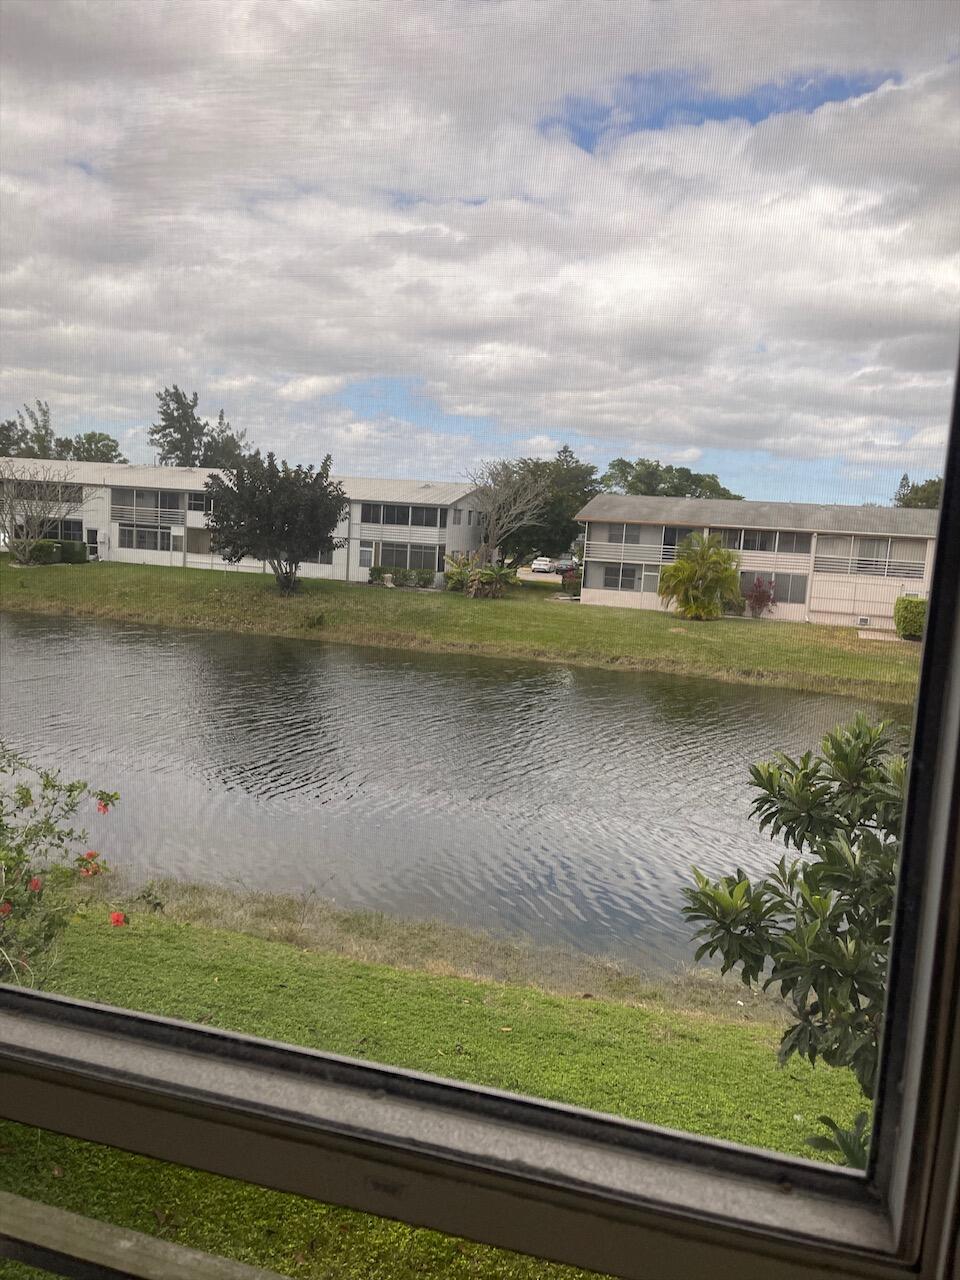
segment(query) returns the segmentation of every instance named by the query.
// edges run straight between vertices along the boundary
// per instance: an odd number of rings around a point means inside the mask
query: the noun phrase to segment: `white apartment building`
[[[206,521],[209,500],[204,490],[205,480],[216,472],[207,469],[56,461],[38,462],[47,477],[80,486],[83,502],[57,532],[59,537],[86,542],[90,554],[99,560],[255,572],[268,571],[263,562],[249,558],[230,566],[212,551]],[[445,555],[476,550],[480,541],[478,513],[470,504],[471,486],[463,483],[333,476],[341,484],[350,502],[334,536],[343,545],[300,566],[303,576],[365,583],[371,567],[430,569],[442,574]],[[21,473],[29,459],[0,459]]]
[[[584,572],[581,603],[647,609],[662,608],[658,592],[661,565],[675,560],[677,547],[689,533],[719,534],[724,545],[740,555],[741,588],[745,593],[759,575],[772,585],[775,608],[770,618],[884,629],[893,628],[893,604],[900,595],[928,597],[938,519],[937,511],[879,507],[633,496],[605,494],[593,498],[576,516],[584,524]]]

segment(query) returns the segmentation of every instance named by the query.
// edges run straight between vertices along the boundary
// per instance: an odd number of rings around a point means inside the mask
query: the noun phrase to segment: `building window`
[[[619,585],[621,590],[634,590],[636,586],[637,571],[635,566],[623,565],[621,569],[620,583]],[[640,575],[642,588],[642,569]]]
[[[784,554],[809,554],[811,549],[812,535],[808,533],[785,531],[779,531],[777,551]]]
[[[382,521],[383,525],[406,526],[410,525],[410,507],[406,505],[383,504],[382,511]]]
[[[361,541],[359,547],[359,568],[370,568],[373,563],[373,555],[374,545],[372,541]]]
[[[119,529],[119,547],[124,549],[129,548],[133,548],[134,544],[134,532],[133,527],[121,525]]]
[[[734,550],[742,550],[743,533],[743,529],[729,529],[725,528],[720,530],[712,529],[711,533],[719,533],[722,545],[725,549]]]
[[[436,546],[432,544],[412,544],[409,548],[409,569],[429,569],[434,570],[436,561]]]
[[[445,568],[446,548],[445,544],[439,544],[437,548],[437,557],[436,568],[438,573],[443,572]]]
[[[749,594],[756,581],[761,580],[772,591],[774,587],[774,579],[772,574],[768,572],[764,573],[753,570],[742,570],[740,573],[740,586],[741,594],[745,597]]]
[[[408,544],[399,544],[384,542],[381,547],[380,565],[387,568],[408,568]]]
[[[462,522],[463,511],[459,508],[454,508],[452,513],[454,526],[459,526]]]
[[[682,544],[682,542],[694,532],[702,532],[699,528],[679,526],[665,526],[663,536],[663,545],[667,547],[676,547]]]
[[[774,578],[774,604],[805,604],[807,595],[807,574],[783,574],[778,572]]]
[[[171,535],[171,547],[174,552],[182,552],[183,548],[183,537],[182,533],[175,533]]]
[[[377,503],[361,503],[361,522],[366,523],[381,524],[381,504]]]
[[[181,496],[178,492],[165,491],[161,491],[159,495],[159,506],[161,510],[173,510],[178,511],[182,510]]]
[[[610,523],[607,527],[607,535],[606,539],[608,543],[614,543],[618,544],[624,542],[625,524]]]
[[[468,525],[472,525],[473,521],[473,513],[472,509],[468,509],[467,514],[468,518],[467,521]]]
[[[206,512],[210,510],[210,501],[209,496],[205,492],[193,491],[188,494],[187,503],[187,510],[193,512]]]
[[[59,535],[59,539],[64,541],[83,542],[83,525],[81,520],[69,519],[60,521]]]
[[[439,527],[444,530],[447,526],[448,514],[447,508],[439,508]]]
[[[414,506],[410,508],[410,522],[411,526],[420,527],[437,527],[438,521],[438,512],[436,507],[420,506]]]
[[[775,552],[777,543],[777,530],[763,530],[745,529],[743,533],[742,550],[757,552]]]
[[[609,589],[619,589],[620,585],[620,565],[603,565],[603,587]]]

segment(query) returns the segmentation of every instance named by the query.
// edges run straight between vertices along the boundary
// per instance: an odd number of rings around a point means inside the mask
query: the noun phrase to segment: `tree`
[[[189,397],[175,384],[157,393],[159,422],[152,424],[149,433],[149,442],[159,449],[160,465],[230,469],[236,466],[249,454],[244,431],[233,432],[221,408],[215,427],[197,413],[198,392]]]
[[[319,468],[299,466],[292,468],[269,452],[264,460],[258,450],[242,459],[226,477],[211,476],[205,485],[212,507],[206,521],[212,532],[212,549],[220,553],[225,561],[236,563],[247,555],[268,562],[283,593],[290,594],[297,588],[299,565],[305,560],[343,545],[332,536],[348,504],[341,486],[330,479],[331,456],[327,454]]]
[[[621,457],[613,460],[599,482],[604,490],[634,495],[733,499],[742,501],[742,495],[734,493],[720,483],[717,475],[710,473],[696,473],[687,468],[661,464],[659,460],[640,458],[633,462]]]
[[[893,499],[894,506],[902,508],[918,508],[935,509],[939,507],[941,499],[943,482],[942,477],[934,477],[921,482],[911,482],[906,472],[902,477]]]
[[[33,409],[28,405],[17,411],[16,416],[0,422],[0,457],[9,457],[126,463],[114,438],[103,432],[92,431],[75,437],[56,437],[53,432],[49,404],[38,399]]]
[[[127,464],[127,460],[121,453],[117,441],[107,433],[96,431],[90,431],[74,437],[69,443],[70,449],[64,456],[76,461]]]
[[[721,617],[725,605],[740,600],[739,575],[739,558],[735,551],[724,548],[719,535],[706,536],[695,532],[688,536],[680,545],[674,562],[663,567],[660,575],[659,594],[665,603],[674,603],[679,614],[690,620],[709,620]]]
[[[503,558],[504,550],[518,531],[542,520],[549,498],[548,480],[543,470],[526,465],[526,461],[500,460],[483,464],[467,477],[473,487],[472,502],[477,511],[481,532],[480,563],[488,563],[498,555]]]
[[[43,464],[43,460],[7,460],[0,462],[0,534],[16,563],[23,565],[30,563],[37,543],[56,534],[56,526],[83,505],[83,488],[73,480],[70,473]]]
[[[789,862],[782,857],[774,873],[753,885],[742,868],[714,882],[695,869],[696,887],[685,889],[685,916],[699,925],[697,959],[720,954],[724,974],[739,964],[742,983],[766,989],[778,984],[792,1017],[779,1045],[781,1065],[795,1054],[853,1071],[866,1099],[875,1093],[903,809],[906,760],[896,749],[890,725],[872,725],[862,714],[825,737],[818,757],[807,752],[797,760],[780,753],[774,761],[753,766],[750,775],[758,793],[751,809],[763,829],[802,855]],[[846,1132],[827,1117],[820,1117],[832,1134],[807,1139],[816,1148],[840,1153],[849,1164],[865,1165],[868,1136],[866,1113]]]
[[[569,446],[563,445],[554,459],[521,459],[515,466],[526,471],[545,489],[545,499],[536,519],[518,528],[500,541],[500,552],[514,568],[534,552],[552,556],[567,553],[581,529],[574,516],[599,490],[595,466],[579,461]]]

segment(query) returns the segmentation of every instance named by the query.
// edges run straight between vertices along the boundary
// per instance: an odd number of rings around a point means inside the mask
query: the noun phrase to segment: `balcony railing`
[[[185,525],[185,512],[182,510],[163,508],[146,507],[111,504],[111,521],[145,527],[157,527],[166,528]]]
[[[673,562],[676,558],[677,547],[655,544],[624,543],[590,540],[585,543],[585,558],[594,561],[621,562],[632,564],[661,564]]]
[[[814,572],[851,575],[862,575],[911,579],[919,579],[923,577],[925,563],[913,561],[845,556],[816,555],[814,559]]]

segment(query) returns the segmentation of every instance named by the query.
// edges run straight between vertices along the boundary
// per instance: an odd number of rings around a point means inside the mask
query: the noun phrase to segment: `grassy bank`
[[[730,1017],[629,1001],[554,995],[534,988],[404,969],[156,915],[134,913],[127,928],[110,928],[104,905],[95,903],[67,929],[53,988],[69,994],[205,1023],[621,1114],[666,1126],[806,1155],[803,1138],[823,1110],[849,1123],[860,1103],[851,1075],[795,1061],[780,1070],[773,1055],[780,1028],[768,1020],[737,1022]],[[4,1189],[310,1280],[399,1280],[477,1277],[501,1280],[569,1280],[584,1273],[102,1148],[6,1124],[0,1126],[0,1184]]]
[[[550,588],[530,583],[515,588],[501,601],[474,601],[453,593],[377,589],[343,583],[307,581],[294,599],[281,598],[269,576],[120,564],[60,565],[15,570],[5,559],[0,564],[0,606],[4,609],[316,639],[384,647],[554,661],[577,665],[686,674],[739,683],[760,683],[802,691],[834,692],[905,704],[913,700],[918,670],[919,647],[904,641],[862,641],[852,629],[783,622],[734,619],[705,624],[685,623],[668,613],[557,603]]]

